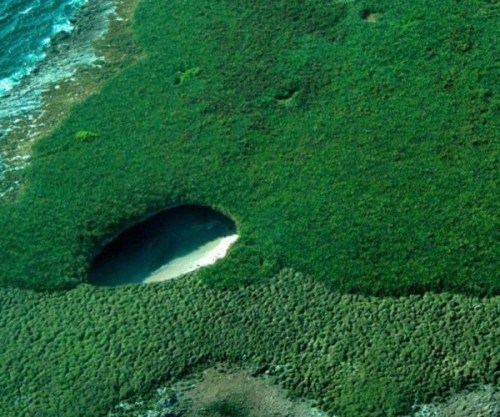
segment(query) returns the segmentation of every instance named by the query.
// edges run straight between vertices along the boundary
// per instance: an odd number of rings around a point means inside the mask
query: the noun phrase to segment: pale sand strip
[[[226,237],[216,239],[200,247],[194,251],[188,254],[174,259],[153,273],[142,282],[147,283],[158,282],[172,279],[197,269],[214,263],[219,259],[225,256],[230,246],[238,239],[238,235],[234,234]]]

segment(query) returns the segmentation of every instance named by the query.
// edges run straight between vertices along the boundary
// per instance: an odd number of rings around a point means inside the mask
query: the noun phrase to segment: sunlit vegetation
[[[207,368],[220,361],[251,368],[256,372],[270,372],[293,395],[317,400],[323,410],[344,417],[362,417],[393,416],[409,410],[413,404],[429,402],[432,397],[473,382],[498,384],[499,342],[500,330],[496,324],[500,306],[497,298],[481,299],[459,295],[433,294],[395,298],[334,294],[322,284],[289,270],[265,282],[230,291],[210,289],[195,277],[156,285],[130,286],[106,289],[85,285],[64,293],[43,294],[4,288],[0,293],[0,416],[5,417],[102,417],[119,402],[184,376],[194,369]]]
[[[119,402],[218,362],[270,372],[291,395],[314,399],[324,411],[344,417],[386,417],[408,412],[411,406],[473,383],[498,384],[499,353],[498,202],[498,132],[495,128],[499,84],[494,75],[494,63],[499,55],[495,34],[497,3],[477,0],[368,1],[240,0],[142,0],[136,12],[135,34],[145,56],[105,82],[101,91],[73,108],[69,117],[49,136],[38,142],[17,199],[0,206],[0,411],[1,417],[103,417]],[[96,288],[86,284],[90,262],[109,239],[151,213],[181,203],[206,205],[235,219],[240,237],[223,260],[183,280],[156,285]]]
[[[51,136],[39,141],[18,202],[0,208],[0,283],[40,289],[68,288],[86,280],[89,261],[105,240],[145,214],[181,202],[198,202],[232,215],[241,230],[241,238],[226,259],[203,274],[206,282],[229,287],[268,278],[285,266],[305,272],[337,290],[376,294],[403,294],[442,290],[480,294],[498,294],[498,254],[495,235],[498,194],[496,134],[493,115],[498,103],[492,65],[499,52],[494,39],[495,4],[481,1],[351,2],[281,0],[143,1],[136,11],[135,30],[146,57],[108,81],[101,92],[74,108],[71,115]]]
[[[84,141],[89,140],[89,139],[98,137],[98,133],[97,135],[96,133],[84,130],[81,130],[75,133],[75,139],[82,141]]]

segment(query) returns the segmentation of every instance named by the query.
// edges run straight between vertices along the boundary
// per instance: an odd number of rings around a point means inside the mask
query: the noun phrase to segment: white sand
[[[230,246],[238,239],[238,235],[234,234],[226,237],[216,239],[183,256],[174,259],[153,273],[142,282],[147,283],[158,282],[172,279],[197,269],[201,267],[215,263],[218,259],[223,258],[226,254]]]

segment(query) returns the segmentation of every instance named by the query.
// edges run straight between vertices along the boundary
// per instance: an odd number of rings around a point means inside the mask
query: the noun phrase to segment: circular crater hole
[[[228,217],[208,207],[195,205],[181,205],[160,212],[130,227],[105,246],[92,262],[89,273],[89,282],[94,285],[109,286],[157,282],[172,279],[212,263],[225,256],[229,246],[235,242],[238,237],[235,223]]]

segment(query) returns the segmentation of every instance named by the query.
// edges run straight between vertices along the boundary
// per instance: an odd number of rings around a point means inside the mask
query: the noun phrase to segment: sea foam
[[[57,82],[74,74],[78,66],[85,64],[91,64],[97,59],[91,42],[101,35],[107,24],[107,17],[114,9],[112,1],[84,0],[7,0],[0,10],[0,36],[0,50],[5,52],[0,56],[0,128],[5,128],[5,120],[31,112],[41,105],[41,96],[50,83]],[[93,24],[94,28],[82,28],[77,37],[70,35],[74,30],[74,19],[81,7],[89,3],[103,4],[95,9],[103,12],[101,16],[97,16]],[[66,33],[71,40],[64,37],[69,47],[64,51],[51,54],[52,42],[62,33]]]

